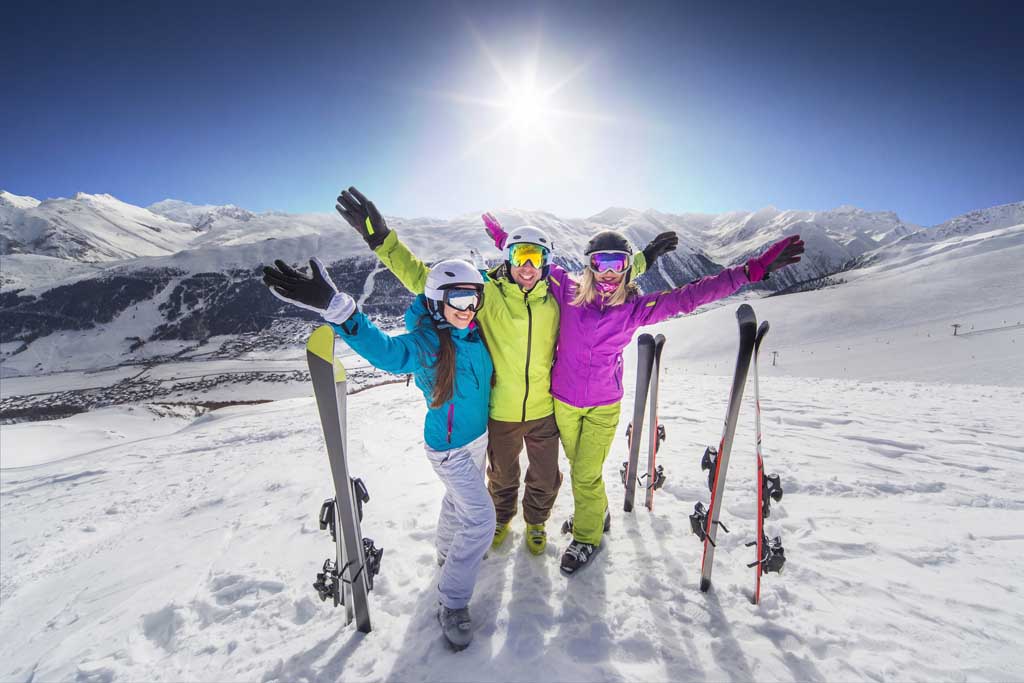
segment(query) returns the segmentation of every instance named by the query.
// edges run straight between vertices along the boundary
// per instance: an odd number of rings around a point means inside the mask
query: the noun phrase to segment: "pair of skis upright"
[[[645,506],[652,511],[654,492],[664,484],[665,478],[663,467],[656,464],[656,456],[661,442],[665,440],[665,429],[658,421],[658,391],[661,355],[666,338],[660,334],[655,337],[645,333],[638,336],[638,366],[633,418],[628,427],[626,434],[629,447],[629,459],[623,463],[620,472],[625,489],[624,511],[630,513],[633,509],[636,489],[638,485],[645,490]],[[648,451],[647,470],[644,475],[638,476],[639,457],[645,410],[648,414]]]
[[[717,449],[709,446],[705,451],[701,463],[702,470],[708,470],[708,486],[711,494],[709,504],[706,508],[701,502],[697,502],[690,517],[692,531],[704,542],[700,586],[701,591],[707,591],[710,587],[718,528],[728,533],[728,528],[720,521],[727,469],[743,394],[750,366],[753,359],[756,412],[756,437],[757,537],[748,546],[756,546],[755,561],[747,566],[755,568],[755,587],[752,600],[756,605],[759,601],[761,575],[767,571],[781,572],[785,560],[784,551],[779,536],[769,541],[763,532],[763,520],[770,515],[770,500],[782,500],[782,490],[778,475],[764,475],[761,448],[760,408],[757,375],[757,358],[761,343],[770,328],[766,321],[758,328],[755,313],[749,305],[743,303],[736,312],[739,328],[740,344],[722,437]]]
[[[347,463],[346,414],[347,377],[344,366],[334,358],[335,332],[328,324],[315,329],[307,343],[307,360],[330,463],[336,497],[325,500],[318,515],[321,530],[329,530],[336,547],[336,560],[327,559],[313,584],[322,601],[332,597],[335,606],[344,605],[347,625],[355,618],[359,632],[371,632],[368,592],[373,589],[373,578],[379,571],[383,549],[376,548],[372,540],[361,536],[362,505],[370,499],[363,481],[350,477]]]

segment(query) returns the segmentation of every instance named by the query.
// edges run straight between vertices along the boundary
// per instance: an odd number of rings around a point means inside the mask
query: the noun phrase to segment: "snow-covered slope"
[[[938,241],[951,237],[981,233],[1024,223],[1024,201],[973,211],[950,220],[934,228],[930,233],[933,240]]]
[[[688,513],[709,494],[698,461],[705,444],[718,442],[736,340],[735,303],[655,326],[668,335],[659,414],[669,437],[658,456],[668,475],[653,510],[622,514],[618,467],[627,446],[620,428],[604,471],[614,521],[594,565],[569,580],[558,572],[559,524],[572,510],[571,488],[563,485],[551,519],[547,554],[534,558],[523,546],[521,517],[505,545],[484,561],[472,606],[476,640],[464,653],[450,653],[437,633],[433,537],[442,488],[421,451],[422,400],[415,389],[393,384],[349,397],[351,471],[370,487],[362,530],[386,551],[372,597],[374,632],[365,636],[342,624],[341,612],[317,600],[309,584],[334,545],[316,523],[316,512],[331,486],[315,407],[309,397],[224,409],[184,424],[183,414],[172,416],[170,435],[141,408],[62,420],[41,449],[40,423],[4,426],[0,468],[0,679],[20,681],[248,681],[873,680],[1018,680],[1024,675],[1022,599],[1018,567],[1024,524],[1024,450],[1019,435],[1019,407],[1024,401],[1024,327],[952,338],[943,310],[967,322],[1020,309],[1021,302],[991,289],[997,275],[1020,279],[1021,233],[1008,230],[976,236],[916,264],[870,270],[840,287],[752,301],[760,318],[772,321],[761,362],[764,450],[768,469],[780,473],[786,493],[765,524],[768,534],[781,534],[788,558],[784,574],[763,579],[761,605],[751,606],[751,540],[755,522],[752,401],[741,412],[724,502],[724,514],[711,592],[699,593],[700,543],[690,534]],[[632,400],[634,347],[628,350],[625,406]],[[968,383],[978,378],[999,380],[1003,387]],[[1000,378],[989,372],[994,357],[1004,370]]]
[[[1024,300],[1018,288],[1006,284],[1024,277],[1024,224],[1008,228],[948,239],[935,243],[901,242],[892,246],[890,256],[843,274],[847,283],[815,291],[760,299],[755,306],[761,316],[774,322],[767,350],[778,352],[777,373],[800,376],[995,384],[1017,386],[1024,383]],[[734,361],[714,330],[728,326],[733,306],[722,306],[703,315],[662,323],[675,342],[665,353],[679,355],[680,363],[697,372],[720,372]],[[954,338],[952,324],[962,325]]]
[[[100,274],[104,269],[102,264],[84,262],[36,254],[7,254],[0,257],[0,289],[7,291],[17,290],[38,291],[45,291],[56,285],[73,283],[77,279],[87,278]]]
[[[78,193],[72,198],[51,199],[33,204],[30,198],[17,198],[5,192],[0,206],[0,239],[3,253],[31,253],[87,262],[110,261],[145,256],[172,254],[186,247],[196,235],[195,229],[188,225],[170,220],[146,209],[123,202],[107,194]]]

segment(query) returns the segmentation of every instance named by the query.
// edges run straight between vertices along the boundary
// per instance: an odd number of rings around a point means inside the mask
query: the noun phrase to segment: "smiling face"
[[[537,283],[541,278],[542,272],[531,263],[528,262],[521,266],[512,266],[511,271],[512,279],[525,291],[530,291]]]
[[[457,329],[464,329],[468,327],[475,317],[475,311],[471,310],[459,310],[447,304],[444,304],[443,314],[446,321]],[[454,288],[456,289],[475,290],[476,288],[471,285],[459,285]]]
[[[606,272],[596,273],[594,275],[596,282],[609,284],[613,283],[617,285],[624,277],[626,273],[617,273],[613,271],[604,271]]]

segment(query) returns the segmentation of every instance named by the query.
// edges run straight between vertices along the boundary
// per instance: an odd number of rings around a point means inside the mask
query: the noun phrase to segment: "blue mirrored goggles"
[[[454,309],[462,311],[471,310],[477,313],[483,306],[484,297],[482,289],[470,289],[452,288],[444,290],[444,303]]]

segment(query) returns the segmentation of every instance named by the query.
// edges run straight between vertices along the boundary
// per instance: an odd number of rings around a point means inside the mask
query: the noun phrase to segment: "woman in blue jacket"
[[[405,313],[407,334],[391,337],[384,333],[359,311],[350,295],[338,291],[323,265],[316,258],[310,260],[311,276],[298,272],[279,260],[264,269],[264,282],[275,296],[287,302],[318,312],[357,353],[382,370],[397,374],[412,373],[429,406],[424,423],[425,452],[446,490],[438,522],[437,551],[442,568],[439,586],[440,607],[438,615],[444,635],[456,650],[468,646],[472,636],[468,606],[483,557],[491,542],[495,525],[495,511],[484,480],[484,464],[487,445],[487,416],[494,366],[474,317],[483,305],[483,276],[469,263],[458,260],[443,260],[431,268],[423,295],[419,295]]]

